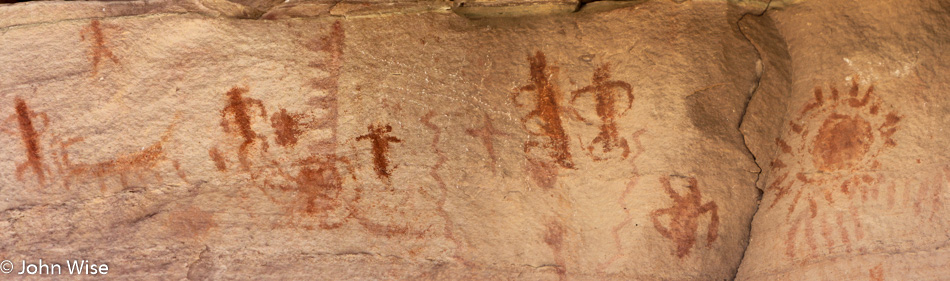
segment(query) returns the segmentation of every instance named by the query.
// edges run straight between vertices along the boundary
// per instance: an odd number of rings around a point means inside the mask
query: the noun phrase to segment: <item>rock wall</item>
[[[836,1],[808,1],[785,9],[769,12],[769,17],[786,45],[782,47],[765,37],[757,41],[773,63],[765,71],[776,73],[771,79],[773,86],[758,92],[750,104],[746,120],[759,120],[745,123],[742,128],[763,171],[758,184],[765,192],[753,222],[752,239],[738,276],[742,280],[861,280],[941,280],[950,274],[950,254],[947,250],[950,216],[945,206],[948,199],[948,156],[943,147],[950,138],[942,129],[947,127],[950,104],[943,97],[950,92],[950,84],[945,75],[950,54],[945,47],[950,40],[950,1],[908,1],[900,6],[882,1],[851,3]]]
[[[0,211],[0,259],[14,261],[14,278],[24,262],[82,259],[109,264],[109,277],[127,279],[370,279],[665,280],[889,278],[937,279],[946,275],[947,210],[943,206],[950,169],[940,147],[945,137],[939,129],[948,118],[940,97],[949,84],[939,78],[948,55],[941,47],[948,39],[948,3],[921,0],[909,9],[894,9],[894,3],[637,1],[625,2],[519,1],[418,2],[200,1],[142,2],[31,2],[0,6],[0,116]]]

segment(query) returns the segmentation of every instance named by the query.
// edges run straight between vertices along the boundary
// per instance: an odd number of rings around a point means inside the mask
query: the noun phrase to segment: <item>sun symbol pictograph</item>
[[[776,138],[775,142],[781,152],[771,164],[771,181],[766,190],[774,195],[766,205],[769,210],[778,207],[787,207],[786,223],[787,227],[786,254],[789,258],[816,256],[820,247],[833,251],[852,252],[851,242],[864,239],[863,227],[857,213],[859,203],[877,199],[879,186],[884,177],[878,172],[881,165],[877,158],[883,152],[897,145],[892,137],[898,130],[901,116],[883,104],[882,100],[875,94],[873,84],[861,92],[857,77],[853,77],[850,89],[842,94],[834,85],[829,86],[830,94],[819,87],[814,88],[814,96],[798,111],[793,113],[798,117],[790,121],[784,138]],[[806,254],[800,255],[801,250],[796,250],[799,241],[804,243]]]

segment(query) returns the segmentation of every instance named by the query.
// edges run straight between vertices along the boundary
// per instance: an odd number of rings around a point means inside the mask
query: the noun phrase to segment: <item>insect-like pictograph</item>
[[[608,157],[594,156],[595,144],[602,145],[601,152],[605,154],[610,153],[613,149],[617,148],[622,150],[621,157],[625,159],[629,155],[630,151],[627,140],[619,136],[616,119],[623,115],[632,108],[634,97],[632,93],[632,86],[628,83],[616,80],[610,80],[610,64],[604,64],[595,70],[592,79],[592,84],[572,92],[571,104],[585,93],[591,93],[596,102],[596,112],[601,121],[600,132],[587,147],[588,152],[595,161],[606,160]],[[625,108],[618,113],[617,107],[618,95],[627,99]],[[615,93],[614,88],[623,91],[619,94]]]
[[[706,213],[710,213],[710,220],[708,226],[706,241],[707,248],[718,238],[718,227],[719,223],[718,208],[715,202],[702,203],[703,199],[695,177],[686,177],[687,182],[685,194],[679,194],[673,189],[669,176],[660,178],[661,186],[673,201],[673,206],[653,211],[650,215],[656,230],[663,236],[673,241],[675,247],[674,254],[680,258],[687,256],[696,241],[696,236],[700,217]],[[659,219],[664,216],[670,216],[669,227],[664,226]]]
[[[858,217],[854,201],[858,199],[864,201],[877,199],[884,176],[877,172],[881,165],[877,158],[882,153],[897,144],[892,137],[899,129],[900,115],[888,108],[876,94],[873,85],[861,92],[857,77],[852,77],[850,90],[842,94],[834,85],[830,86],[830,95],[819,86],[814,89],[812,98],[796,113],[798,117],[789,122],[785,137],[775,139],[775,143],[781,152],[771,164],[770,183],[767,190],[772,196],[764,201],[770,211],[781,204],[787,207],[787,228],[786,255],[791,258],[801,257],[801,249],[796,249],[799,240],[811,250],[804,256],[817,255],[819,240],[814,230],[820,225],[822,238],[830,249],[840,244],[845,251],[851,251],[851,242],[863,239],[863,225]]]

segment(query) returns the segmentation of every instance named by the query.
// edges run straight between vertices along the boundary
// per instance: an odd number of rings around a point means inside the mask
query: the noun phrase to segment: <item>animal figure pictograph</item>
[[[62,136],[49,133],[50,121],[46,114],[33,111],[24,99],[18,97],[14,99],[15,113],[4,122],[9,123],[14,120],[24,147],[26,161],[16,166],[16,179],[22,181],[25,173],[32,172],[36,177],[37,182],[43,187],[60,183],[68,191],[74,182],[82,182],[92,179],[98,179],[102,193],[107,191],[107,184],[115,180],[124,189],[140,186],[162,181],[158,165],[169,159],[165,156],[165,145],[171,137],[175,124],[170,125],[160,140],[133,152],[120,154],[102,161],[91,163],[73,163],[68,150],[71,145],[84,141],[84,137],[71,137],[63,140]],[[55,170],[48,168],[47,163],[54,166]],[[179,175],[184,179],[184,172],[179,171]]]
[[[632,93],[632,86],[628,83],[616,80],[610,80],[610,64],[604,64],[595,70],[592,79],[592,84],[572,92],[571,104],[573,103],[580,97],[587,93],[591,93],[596,103],[596,112],[601,121],[600,132],[587,147],[588,152],[595,161],[606,160],[607,157],[594,156],[595,144],[601,144],[601,153],[609,153],[614,149],[622,149],[621,157],[626,159],[630,152],[627,140],[619,136],[616,119],[623,115],[632,108],[634,97]],[[625,98],[627,100],[625,108],[619,114],[617,108],[618,96]],[[614,91],[614,89],[622,90],[619,94]]]
[[[715,202],[711,201],[704,204],[702,196],[695,177],[686,177],[687,182],[685,195],[678,193],[673,189],[669,176],[660,178],[663,189],[673,201],[673,206],[651,212],[650,216],[656,230],[663,236],[671,240],[675,246],[674,254],[681,259],[687,256],[696,242],[696,234],[699,224],[699,220],[704,214],[709,213],[710,217],[706,239],[708,248],[717,239],[719,221],[718,208]],[[668,227],[663,225],[659,219],[664,216],[670,216],[670,222]]]
[[[369,125],[368,128],[369,133],[360,136],[355,139],[359,141],[367,140],[371,143],[374,162],[374,169],[379,179],[384,180],[388,185],[391,174],[391,170],[389,168],[389,159],[386,157],[390,150],[390,144],[402,142],[400,139],[389,135],[392,131],[392,127],[389,125]]]

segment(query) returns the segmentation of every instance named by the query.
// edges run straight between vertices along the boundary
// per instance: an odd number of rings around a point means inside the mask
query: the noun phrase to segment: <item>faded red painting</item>
[[[341,21],[335,21],[329,29],[329,34],[313,39],[305,44],[306,49],[310,50],[313,54],[323,56],[307,64],[314,69],[327,74],[319,77],[312,78],[307,85],[311,89],[324,92],[323,95],[311,97],[308,101],[308,105],[325,110],[325,114],[321,116],[310,125],[311,129],[329,129],[331,135],[327,138],[310,145],[310,149],[322,154],[335,154],[338,141],[339,97],[339,81],[345,57],[344,52],[346,33]]]
[[[443,130],[431,121],[435,115],[435,111],[430,111],[420,119],[420,122],[433,133],[433,135],[430,147],[437,156],[437,160],[431,168],[429,174],[436,183],[438,187],[439,194],[435,196],[436,198],[436,211],[444,223],[442,230],[443,236],[453,244],[456,252],[452,256],[454,259],[467,265],[470,263],[461,256],[464,249],[462,242],[455,234],[455,225],[445,207],[449,192],[448,186],[443,179],[440,172],[447,160],[446,154],[439,146]],[[488,120],[486,125],[490,127],[490,120]]]
[[[110,159],[93,163],[73,163],[69,158],[67,149],[70,145],[82,141],[82,138],[75,138],[72,142],[63,144],[60,151],[62,164],[69,171],[65,178],[67,189],[71,183],[87,181],[93,179],[98,182],[102,192],[115,191],[110,189],[111,186],[121,186],[122,190],[136,186],[163,183],[163,177],[158,165],[165,162],[172,163],[166,156],[165,146],[169,139],[174,125],[166,130],[161,139],[138,151],[129,152],[120,154]]]
[[[190,206],[185,208],[169,212],[165,225],[176,238],[190,240],[200,240],[207,236],[208,232],[212,229],[218,226],[214,218],[214,213],[209,211],[205,211],[196,206]]]
[[[553,220],[546,223],[543,241],[551,249],[554,259],[556,272],[558,276],[558,280],[567,280],[567,273],[565,251],[565,244],[566,229],[560,222]]]
[[[622,193],[617,199],[617,204],[623,211],[623,220],[611,229],[612,238],[616,251],[609,259],[598,267],[598,271],[603,272],[610,266],[618,260],[626,255],[626,248],[623,243],[621,231],[627,228],[636,217],[631,211],[632,205],[628,202],[630,195],[640,182],[641,173],[636,161],[643,154],[644,150],[642,143],[640,142],[640,138],[646,131],[644,128],[631,135],[631,139],[634,145],[634,150],[632,154],[628,159],[631,167],[631,177],[627,182]]]
[[[710,247],[718,237],[719,220],[717,203],[710,201],[705,203],[695,177],[684,177],[672,176],[686,181],[684,192],[680,193],[673,189],[670,176],[660,177],[661,184],[665,193],[673,200],[673,205],[667,208],[659,209],[651,212],[650,216],[656,230],[664,237],[671,240],[674,245],[673,254],[680,258],[684,258],[688,255],[695,244],[700,221],[708,213],[709,219],[706,236],[706,246]],[[669,224],[662,224],[662,217],[668,217]]]
[[[787,239],[785,253],[789,258],[808,258],[818,255],[819,248],[840,248],[850,253],[852,242],[864,239],[864,225],[858,216],[855,201],[877,200],[885,181],[884,176],[876,171],[882,166],[877,157],[899,144],[893,138],[900,128],[902,116],[886,105],[876,93],[874,85],[863,87],[857,82],[859,77],[853,77],[849,87],[843,92],[833,85],[826,88],[816,87],[810,100],[794,113],[795,118],[789,121],[784,137],[775,139],[775,145],[781,153],[771,164],[771,178],[767,188],[769,195],[763,201],[763,205],[770,210],[778,207],[787,208]]]
[[[120,63],[116,56],[111,51],[109,42],[104,32],[107,29],[116,29],[116,26],[109,24],[103,24],[99,19],[94,19],[80,31],[80,38],[90,44],[88,53],[91,66],[91,76],[97,76],[104,60],[108,60],[115,64]]]
[[[484,116],[484,123],[480,127],[474,128],[466,129],[467,134],[480,140],[485,148],[490,160],[490,168],[494,175],[497,171],[497,156],[494,144],[495,136],[506,136],[507,134],[495,129],[490,116],[486,113]]]

